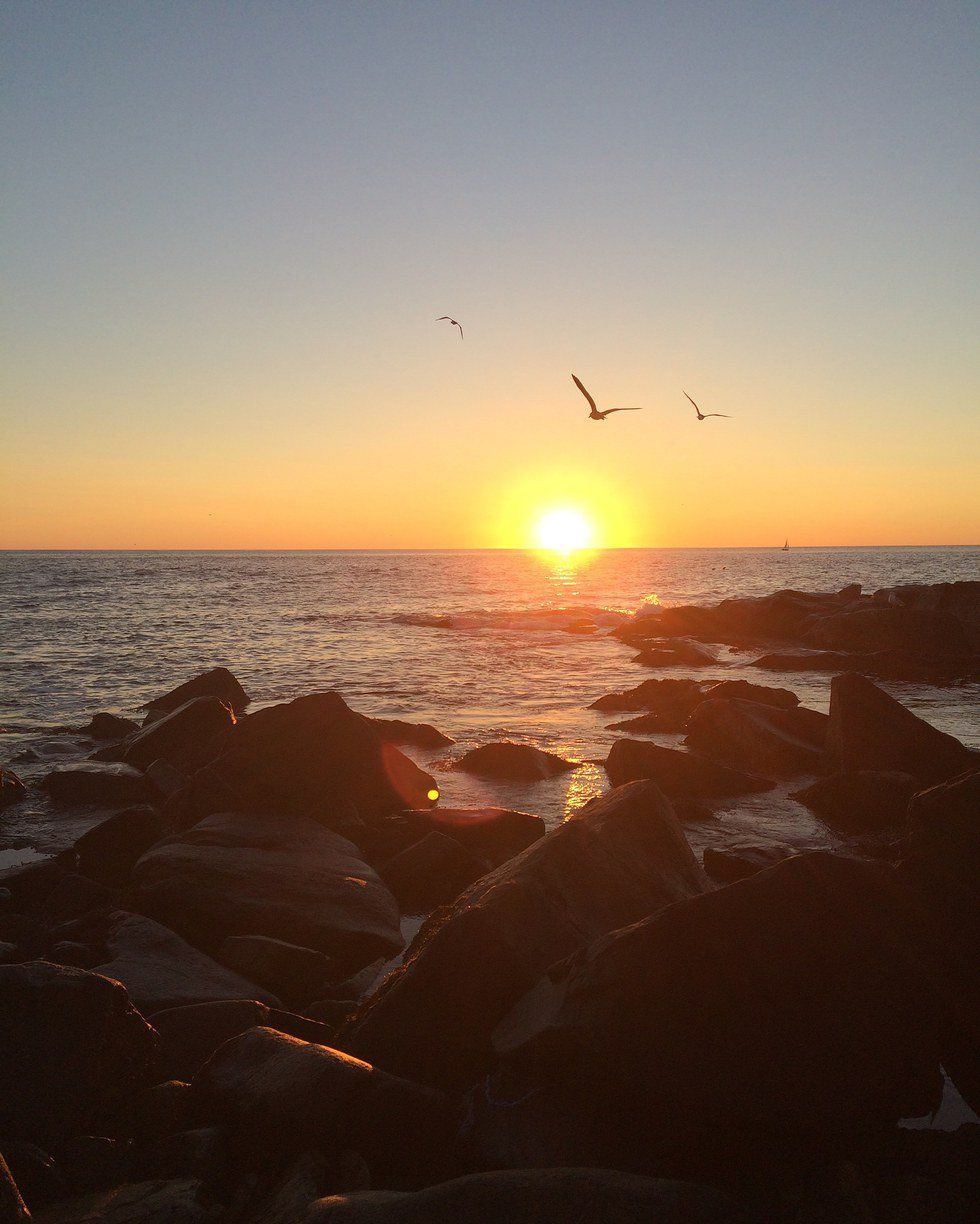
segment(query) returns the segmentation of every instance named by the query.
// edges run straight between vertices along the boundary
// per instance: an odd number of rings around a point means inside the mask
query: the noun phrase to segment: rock
[[[32,916],[47,930],[59,929],[63,924],[73,922],[96,911],[105,910],[113,905],[116,899],[116,892],[80,874],[70,872],[63,875],[32,911]]]
[[[76,941],[59,941],[50,946],[46,953],[48,959],[53,963],[73,966],[84,969],[92,969],[102,958],[102,953],[92,945]]]
[[[335,1035],[338,1028],[352,1017],[357,1007],[357,1000],[352,998],[348,999],[324,998],[308,1004],[304,1011],[305,1016],[330,1028],[332,1034]]]
[[[777,844],[732,846],[721,849],[706,847],[703,853],[703,862],[706,873],[713,879],[726,884],[744,879],[797,853],[792,847]]]
[[[614,786],[644,778],[652,779],[671,800],[708,800],[735,795],[771,790],[776,783],[766,778],[729,767],[697,753],[668,748],[645,741],[623,739],[614,741],[605,764],[606,772]]]
[[[0,811],[20,801],[25,798],[27,791],[26,785],[14,772],[4,767],[0,767]]]
[[[432,1186],[412,1194],[374,1191],[330,1196],[319,1200],[304,1218],[305,1224],[500,1224],[564,1224],[593,1221],[597,1224],[721,1224],[741,1218],[728,1201],[712,1189],[677,1181],[642,1177],[606,1168],[541,1168],[537,1169],[510,1169],[477,1173]]]
[[[368,720],[376,729],[384,742],[396,744],[405,743],[422,748],[436,748],[453,744],[455,741],[428,723],[418,723],[395,719],[386,719],[374,717]]]
[[[185,1178],[174,1180],[157,1179],[136,1183],[128,1183],[92,1193],[82,1198],[61,1202],[34,1217],[38,1224],[157,1224],[202,1224],[219,1219],[221,1212],[217,1204],[203,1205],[200,1196],[200,1181]]]
[[[159,1054],[156,1034],[131,1003],[121,984],[82,970],[37,961],[0,968],[0,1133],[42,1143],[45,1137],[78,1134],[116,1109],[130,1095],[152,1081]]]
[[[565,759],[555,754],[526,744],[503,741],[480,746],[465,753],[453,766],[459,770],[512,781],[532,782],[576,769],[577,763]]]
[[[807,650],[790,652],[773,652],[765,654],[752,662],[751,667],[769,670],[788,671],[828,671],[837,673],[853,669],[855,657],[845,652]]]
[[[658,715],[661,721],[659,726],[648,728],[652,730],[672,731],[682,729],[689,715],[703,697],[702,685],[695,681],[687,679],[651,679],[623,692],[604,695],[591,704],[589,708],[605,711],[644,711]]]
[[[911,797],[920,787],[909,773],[868,770],[858,770],[830,775],[790,795],[827,823],[848,832],[872,832],[896,826],[904,823]]]
[[[956,616],[943,612],[899,607],[868,606],[844,610],[816,621],[802,637],[807,645],[820,649],[866,652],[905,650],[923,656],[957,654],[965,654],[977,647],[977,639]]]
[[[156,1084],[137,1095],[133,1101],[127,1119],[127,1132],[143,1143],[176,1134],[186,1129],[189,1123],[190,1107],[190,1085],[187,1081],[172,1079]]]
[[[827,766],[825,751],[828,721],[827,715],[802,707],[783,709],[750,701],[714,699],[703,701],[690,716],[685,743],[698,752],[737,768],[767,775],[823,772]]]
[[[677,638],[646,644],[633,661],[642,665],[654,668],[679,666],[698,667],[719,665],[719,660],[709,652],[689,641]]]
[[[457,841],[440,833],[433,832],[391,858],[379,870],[381,877],[397,900],[403,913],[416,914],[428,913],[439,905],[447,904],[487,871],[487,865],[473,855]]]
[[[467,1088],[485,1073],[491,1060],[489,1037],[494,1024],[549,965],[609,930],[634,921],[671,902],[699,894],[708,884],[667,801],[654,784],[642,782],[608,792],[572,814],[564,823],[497,870],[479,880],[449,906],[436,912],[422,927],[405,956],[404,966],[388,975],[336,1040],[343,1048],[392,1072],[420,1082],[453,1089]]]
[[[157,1011],[186,1004],[228,999],[254,999],[275,1006],[280,1004],[276,997],[227,969],[182,939],[170,929],[141,915],[119,911],[113,915],[113,924],[105,941],[110,959],[96,967],[95,972],[123,983],[142,1012],[151,1014]]]
[[[291,1038],[269,1028],[255,1028],[222,1045],[194,1079],[192,1088],[199,1117],[274,1138],[280,1145],[286,1135],[293,1150],[358,1151],[367,1162],[377,1185],[407,1188],[431,1182],[450,1167],[456,1131],[462,1116],[458,1100],[399,1078],[337,1050]]]
[[[838,771],[856,771],[877,770],[909,773],[925,785],[941,782],[980,763],[980,755],[967,748],[953,737],[934,728],[864,677],[850,672],[832,680],[827,745],[832,762]]]
[[[703,694],[704,700],[725,699],[735,699],[753,702],[791,711],[799,705],[799,697],[788,689],[755,684],[742,679],[721,681],[707,686]]]
[[[74,1194],[85,1193],[116,1185],[126,1179],[127,1171],[124,1166],[125,1147],[114,1138],[102,1135],[78,1135],[56,1144],[54,1151],[59,1170]]]
[[[513,1075],[565,1091],[581,1110],[622,1123],[669,1167],[683,1168],[686,1176],[729,1175],[734,1159],[754,1164],[766,1178],[801,1146],[810,1152],[847,1148],[858,1136],[937,1109],[942,1091],[941,1067],[948,1003],[937,993],[939,944],[927,938],[924,911],[892,867],[820,853],[796,856],[740,882],[668,907],[646,920],[613,933],[549,971],[495,1028],[493,1047]]]
[[[150,797],[143,774],[130,765],[118,763],[99,763],[90,761],[57,768],[43,778],[41,784],[56,802],[71,804],[88,804],[110,806],[138,805]]]
[[[158,760],[151,763],[146,770],[146,780],[154,795],[165,801],[169,800],[177,795],[187,786],[189,779],[185,773],[167,761]]]
[[[219,667],[202,673],[167,693],[146,703],[148,711],[165,713],[174,710],[194,698],[205,697],[216,698],[231,708],[236,715],[243,712],[251,699],[231,672],[227,668]]]
[[[96,740],[105,741],[120,740],[139,730],[139,723],[134,720],[122,717],[106,712],[101,712],[93,715],[89,723],[84,727],[80,728],[80,732]]]
[[[123,761],[145,771],[156,760],[163,760],[187,769],[202,765],[217,755],[224,738],[236,724],[235,716],[230,706],[215,697],[196,697],[158,718],[120,746]]]
[[[25,959],[20,949],[16,944],[5,941],[0,941],[0,965],[17,963]]]
[[[371,823],[407,807],[427,808],[439,797],[437,783],[396,748],[383,742],[370,721],[351,710],[336,692],[308,696],[261,710],[238,722],[228,736],[220,756],[193,776],[181,798],[196,817],[224,809],[311,817],[334,828],[349,818],[351,806],[363,821]]]
[[[321,995],[325,987],[338,980],[338,966],[336,961],[313,949],[262,936],[248,935],[227,937],[218,948],[217,959],[249,980],[269,989],[290,1004],[305,1004]]]
[[[191,1080],[217,1049],[227,1041],[250,1029],[262,1026],[272,1028],[303,1040],[323,1043],[332,1036],[332,1029],[312,1018],[269,1007],[253,999],[234,999],[181,1006],[162,1010],[153,1014],[153,1022],[159,1034],[168,1071],[182,1080]]]
[[[437,808],[426,811],[405,811],[385,823],[389,826],[401,826],[402,831],[398,849],[406,848],[432,831],[452,838],[491,867],[499,866],[538,840],[546,832],[544,822],[540,817],[519,811],[489,807],[476,809],[457,809]]]
[[[159,842],[140,859],[133,870],[132,907],[163,922],[200,947],[214,950],[231,935],[262,935],[325,953],[355,970],[380,955],[391,956],[403,947],[397,903],[372,869],[364,863],[351,843],[311,819],[277,813],[276,817],[225,812],[208,817],[190,829]]]
[[[149,806],[140,806],[119,812],[88,831],[75,843],[74,850],[79,871],[84,875],[107,886],[116,887],[125,883],[134,864],[145,851],[169,832],[169,824],[159,811]]]
[[[31,1215],[25,1203],[5,1161],[0,1153],[0,1223],[5,1224],[16,1224],[20,1221],[31,1221]]]

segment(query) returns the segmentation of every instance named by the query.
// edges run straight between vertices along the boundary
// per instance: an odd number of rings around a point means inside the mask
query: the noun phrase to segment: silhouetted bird
[[[641,410],[641,408],[614,408],[602,411],[599,411],[593,398],[578,378],[578,377],[572,374],[573,381],[585,397],[590,406],[590,411],[589,415],[590,419],[599,420],[603,420],[609,415],[614,412],[623,411],[634,411]]]
[[[731,419],[729,415],[716,413],[703,414],[694,400],[685,392],[683,392],[695,408],[698,420],[702,421],[710,417],[723,417],[726,419]]]
[[[458,327],[460,334],[462,340],[463,337],[463,330],[461,324],[456,320],[448,316],[441,316],[435,321],[448,321],[453,326]]]

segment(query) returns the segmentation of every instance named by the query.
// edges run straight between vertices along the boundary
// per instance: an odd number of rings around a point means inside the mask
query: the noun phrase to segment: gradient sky
[[[980,540],[978,301],[980,7],[968,2],[357,3],[5,2],[2,7],[4,345],[0,547],[438,547],[525,544],[537,514],[554,504],[578,506],[595,519],[601,543],[651,545],[974,543]],[[647,410],[590,423],[572,371],[607,405],[644,405]],[[680,389],[733,420],[698,424]],[[464,322],[465,341],[434,317],[448,312]]]

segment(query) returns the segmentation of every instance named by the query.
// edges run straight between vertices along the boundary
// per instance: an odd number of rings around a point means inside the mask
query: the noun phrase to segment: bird
[[[441,316],[435,321],[448,321],[453,326],[457,327],[459,330],[461,339],[463,339],[463,330],[461,324],[456,320],[448,316]]]
[[[573,381],[589,403],[590,407],[589,418],[596,420],[603,420],[609,415],[614,412],[623,411],[634,411],[641,410],[641,408],[614,408],[602,411],[599,411],[593,398],[579,379],[572,373]]]
[[[683,392],[695,408],[698,420],[702,421],[710,417],[722,417],[726,419],[731,419],[729,415],[716,413],[703,414],[694,400],[685,392]]]

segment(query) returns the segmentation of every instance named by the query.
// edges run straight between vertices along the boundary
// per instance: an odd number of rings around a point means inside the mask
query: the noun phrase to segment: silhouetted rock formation
[[[480,746],[467,752],[455,764],[455,768],[468,772],[514,781],[535,781],[575,769],[578,765],[553,753],[525,744],[504,741]]]
[[[652,779],[670,799],[704,801],[773,789],[775,783],[769,779],[721,764],[701,754],[673,749],[645,741],[621,739],[614,742],[605,763],[606,772],[614,786],[642,779]]]
[[[368,719],[377,730],[383,741],[394,744],[405,743],[422,748],[434,748],[451,745],[455,741],[430,724],[413,722],[396,719],[388,719],[373,717]]]
[[[703,862],[706,873],[713,879],[725,884],[744,879],[780,862],[796,853],[791,847],[773,842],[765,845],[728,847],[724,849],[706,847],[703,853]]]
[[[672,638],[652,641],[646,644],[633,661],[647,667],[656,668],[681,666],[690,667],[718,666],[720,661],[713,655],[704,649],[682,638]]]
[[[214,697],[197,697],[161,716],[117,745],[99,754],[105,760],[108,752],[118,754],[116,758],[143,770],[157,760],[167,761],[186,770],[203,764],[217,755],[223,737],[234,727],[236,720],[230,706]]]
[[[829,824],[847,832],[873,831],[899,827],[904,823],[911,797],[920,787],[911,774],[876,770],[858,770],[832,774],[794,793],[791,796]]]
[[[12,771],[4,767],[0,767],[0,811],[9,806],[22,800],[26,795],[26,787],[22,780]]]
[[[73,765],[56,768],[43,778],[41,784],[56,802],[68,804],[89,804],[112,807],[137,805],[149,799],[151,794],[143,774],[132,766],[119,763],[81,762]]]
[[[228,706],[237,714],[242,713],[251,700],[234,675],[225,667],[217,667],[196,676],[172,690],[146,703],[147,710],[154,716],[174,710],[192,699],[203,697],[216,698]]]
[[[764,774],[820,773],[827,768],[826,743],[828,716],[800,706],[784,709],[751,701],[712,699],[699,704],[689,718],[685,742],[697,751],[735,767]]]
[[[139,730],[139,723],[134,720],[118,716],[111,713],[102,712],[94,714],[89,723],[79,731],[98,741],[119,740]]]

